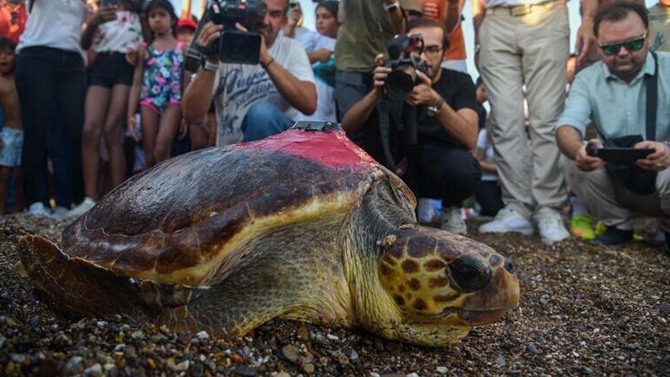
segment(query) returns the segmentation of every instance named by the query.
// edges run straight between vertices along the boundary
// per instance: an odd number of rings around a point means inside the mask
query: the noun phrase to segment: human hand
[[[440,97],[438,93],[432,89],[431,85],[431,81],[429,77],[422,72],[416,69],[416,75],[420,82],[418,85],[415,85],[411,92],[406,101],[409,105],[414,107],[419,106],[430,106],[435,104],[439,101]]]
[[[581,145],[575,157],[575,162],[578,168],[583,171],[587,172],[596,170],[601,168],[605,166],[605,161],[598,157],[589,156],[586,151],[586,145]],[[603,146],[602,141],[598,139],[591,139],[588,144],[593,144],[597,148],[602,148]]]
[[[132,139],[136,142],[140,142],[141,138],[138,136],[135,130],[136,122],[136,120],[135,116],[129,115],[127,121],[127,125],[129,133]]]
[[[633,147],[638,148],[652,148],[656,151],[650,154],[646,158],[638,160],[636,163],[637,166],[645,170],[660,171],[667,169],[670,165],[670,149],[665,143],[654,141],[643,141],[638,143]]]
[[[134,66],[137,64],[138,54],[137,50],[130,50],[126,53],[125,58],[126,62]]]
[[[383,54],[378,54],[375,58],[375,64],[376,66],[373,72],[373,87],[378,97],[381,98],[384,92],[384,88],[386,79],[388,75],[392,70],[390,67],[385,67],[385,59]]]
[[[289,19],[288,20],[288,25],[291,26],[297,26],[303,17],[303,15],[302,10],[298,2],[296,4],[292,6],[290,12],[291,14]]]
[[[578,29],[576,42],[575,49],[578,53],[577,60],[577,66],[580,67],[586,62],[587,58],[596,52],[597,40],[593,32],[592,27],[582,24]]]
[[[117,7],[110,5],[106,5],[98,8],[90,22],[91,24],[95,25],[99,25],[116,19],[116,15]]]
[[[201,49],[206,51],[209,50],[212,45],[217,42],[221,34],[222,28],[223,30],[223,25],[217,25],[210,21],[203,26],[199,35],[198,36],[196,43]],[[214,53],[214,54],[207,55],[207,59],[212,63],[218,63],[219,61],[218,54]]]
[[[187,135],[189,130],[189,126],[185,119],[182,119],[180,123],[180,124],[177,137],[179,141],[180,140],[183,140],[186,136]]]
[[[435,2],[426,2],[425,4],[424,2],[422,9],[423,13],[423,17],[434,18],[438,18],[439,16],[439,8]]]

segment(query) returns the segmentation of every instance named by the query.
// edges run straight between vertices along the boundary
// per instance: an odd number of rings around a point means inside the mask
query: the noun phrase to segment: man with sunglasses
[[[441,67],[444,50],[448,47],[448,40],[441,24],[434,19],[418,18],[408,22],[408,35],[417,34],[423,36],[423,47],[419,44],[409,47],[411,55],[422,60],[426,66],[426,72],[416,71],[418,81],[405,100],[391,98],[385,90],[387,78],[393,69],[384,65],[382,53],[375,58],[377,66],[373,73],[374,87],[366,96],[351,107],[342,120],[342,127],[349,134],[364,129],[367,136],[364,149],[376,160],[385,163],[385,158],[381,147],[380,120],[382,113],[379,102],[388,101],[390,113],[404,106],[403,101],[409,106],[416,109],[417,145],[407,146],[413,150],[406,160],[396,162],[406,168],[395,166],[397,172],[404,170],[403,179],[408,179],[418,197],[443,199],[442,229],[455,233],[466,234],[466,227],[459,210],[463,201],[474,194],[481,177],[481,171],[478,161],[468,152],[475,148],[478,135],[478,120],[475,87],[469,75]],[[399,129],[397,117],[389,116],[391,130]]]
[[[567,182],[587,206],[607,227],[606,231],[594,240],[599,245],[612,246],[627,243],[633,239],[633,213],[662,218],[666,235],[666,249],[670,244],[670,238],[667,232],[670,228],[670,149],[667,142],[670,138],[670,112],[667,107],[670,102],[670,54],[661,52],[654,55],[649,52],[650,42],[648,13],[642,4],[621,1],[608,4],[599,9],[594,19],[594,31],[597,38],[602,60],[583,70],[577,75],[571,87],[564,112],[559,120],[556,138],[560,149],[566,157],[564,165]],[[647,195],[634,193],[608,174],[602,159],[588,155],[583,140],[587,124],[593,121],[599,137],[589,141],[599,147],[603,147],[603,141],[630,135],[646,135],[647,118],[653,110],[656,114],[655,141],[647,135],[647,140],[635,144],[634,148],[650,148],[655,150],[645,158],[638,159],[635,163],[641,169],[657,172],[654,193]],[[657,107],[647,112],[647,87],[655,75],[657,83]]]

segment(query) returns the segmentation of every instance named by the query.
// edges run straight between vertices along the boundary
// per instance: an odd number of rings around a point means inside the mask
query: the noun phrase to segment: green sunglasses
[[[646,32],[640,37],[635,38],[624,42],[619,43],[599,44],[600,47],[604,55],[608,56],[612,56],[617,54],[620,50],[622,46],[626,48],[627,51],[631,52],[635,52],[641,50],[644,44],[646,37]]]

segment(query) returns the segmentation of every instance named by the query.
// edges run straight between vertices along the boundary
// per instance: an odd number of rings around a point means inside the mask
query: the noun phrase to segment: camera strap
[[[646,140],[656,141],[656,130],[657,108],[657,98],[658,94],[657,90],[658,82],[658,58],[656,54],[650,51],[654,60],[655,68],[653,75],[645,75],[644,79],[646,84]]]
[[[379,124],[381,143],[384,161],[383,163],[386,167],[395,171],[395,161],[391,152],[390,139],[391,135],[390,122],[390,102],[387,98],[383,98],[377,105],[377,110],[379,118]]]

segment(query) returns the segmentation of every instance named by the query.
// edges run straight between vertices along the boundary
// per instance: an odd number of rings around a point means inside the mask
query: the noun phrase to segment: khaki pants
[[[555,141],[555,124],[564,107],[566,80],[566,63],[569,52],[569,29],[567,8],[563,2],[558,1],[534,7],[529,14],[514,17],[507,8],[494,8],[487,10],[480,31],[481,48],[479,66],[495,121],[492,136],[505,204],[511,206],[522,216],[529,218],[534,210],[546,207],[558,209],[566,200],[564,177],[558,165],[560,154]],[[524,124],[524,85],[529,112],[530,128],[530,153],[532,165],[529,170],[527,161],[528,139]]]
[[[578,169],[575,162],[564,157],[562,161],[566,178],[568,184],[587,207],[590,213],[606,225],[628,230],[633,229],[632,215],[644,215],[664,219],[664,230],[668,230],[670,211],[670,169],[659,172],[656,181],[656,192],[649,195],[639,195],[630,191],[611,179],[607,172],[604,168],[589,172],[585,172]]]

